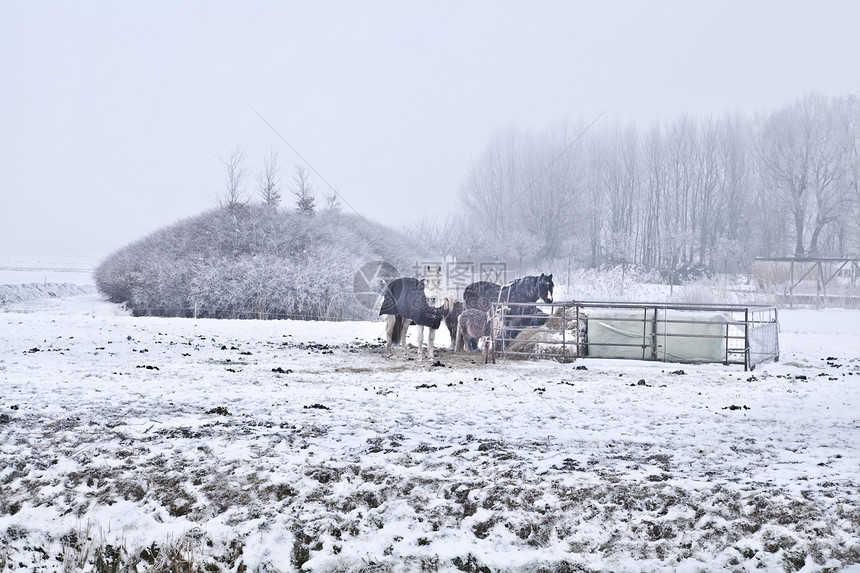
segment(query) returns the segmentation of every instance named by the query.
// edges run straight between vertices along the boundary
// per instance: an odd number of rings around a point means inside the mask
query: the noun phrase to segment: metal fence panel
[[[777,312],[775,307],[731,305],[677,305],[662,303],[621,303],[573,301],[547,304],[538,303],[510,305],[496,302],[492,308],[493,325],[491,343],[492,354],[512,358],[550,358],[566,361],[589,357],[652,360],[669,362],[743,364],[746,370],[768,360],[778,360],[779,354]]]

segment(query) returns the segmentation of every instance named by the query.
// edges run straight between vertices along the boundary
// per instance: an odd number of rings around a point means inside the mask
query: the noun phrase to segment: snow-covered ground
[[[438,361],[386,359],[381,343],[383,323],[327,323],[136,318],[91,294],[17,302],[0,307],[0,571],[109,570],[121,562],[145,571],[168,559],[186,561],[199,571],[411,571],[859,571],[860,558],[860,311],[781,311],[781,360],[744,373],[742,366],[688,365],[581,359],[573,363],[508,361],[486,366],[478,357],[439,352]],[[441,331],[436,343],[445,346],[449,338]]]
[[[57,298],[96,293],[93,276],[93,271],[98,263],[98,257],[87,255],[69,255],[65,256],[49,255],[8,255],[0,254],[0,307],[32,300],[47,298]]]
[[[93,255],[9,255],[0,253],[0,285],[13,284],[56,284],[93,285],[92,273],[100,261],[100,257]]]

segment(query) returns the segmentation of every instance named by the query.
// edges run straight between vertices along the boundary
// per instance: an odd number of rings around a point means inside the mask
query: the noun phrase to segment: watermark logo
[[[413,266],[413,273],[416,278],[425,279],[426,289],[430,292],[461,298],[466,287],[476,282],[485,281],[502,285],[507,283],[507,264],[502,262],[446,261],[437,262],[431,261],[418,261]]]
[[[364,264],[356,272],[353,279],[353,292],[359,303],[366,308],[378,311],[383,301],[383,294],[387,285],[393,280],[401,276],[400,272],[392,265],[383,261],[373,261]]]
[[[432,303],[438,303],[441,298],[447,296],[462,298],[465,289],[471,284],[482,281],[503,285],[507,283],[507,265],[501,262],[441,261],[416,261],[411,270],[411,276],[425,282],[425,292],[433,299]],[[366,308],[378,311],[381,306],[386,286],[393,280],[403,276],[394,266],[383,261],[375,261],[363,264],[354,275],[353,290],[357,301]]]

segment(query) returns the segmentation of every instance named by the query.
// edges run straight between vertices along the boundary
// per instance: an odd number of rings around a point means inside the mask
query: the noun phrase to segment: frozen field
[[[93,255],[10,255],[0,254],[0,285],[11,284],[42,284],[51,283],[60,284],[93,285],[92,272],[100,261],[100,257]]]
[[[359,571],[554,571],[847,570],[860,561],[860,317],[857,311],[782,311],[781,360],[745,373],[742,368],[612,361],[483,363],[442,351],[438,362],[386,358],[380,345],[383,323],[315,323],[132,318],[116,306],[89,295],[24,302],[0,310],[0,570],[93,570],[114,563],[152,569],[169,558],[185,560],[198,570]]]

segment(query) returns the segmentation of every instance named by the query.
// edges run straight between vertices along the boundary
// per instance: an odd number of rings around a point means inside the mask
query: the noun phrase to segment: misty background
[[[756,128],[755,119],[818,95],[828,103],[860,92],[860,43],[855,28],[860,10],[853,2],[600,3],[570,2],[301,3],[163,2],[130,4],[22,2],[0,2],[0,194],[0,252],[105,255],[160,228],[216,207],[225,189],[224,163],[238,147],[244,150],[250,196],[267,152],[276,149],[288,185],[300,152],[311,167],[317,191],[338,190],[346,210],[400,229],[426,220],[438,224],[464,213],[476,174],[505,142],[542,150],[532,154],[532,171],[557,157],[583,130],[607,143],[637,140],[644,147],[655,129],[707,138],[710,127],[728,122],[744,132]],[[563,158],[572,161],[588,152],[585,136]],[[513,191],[524,193],[530,181],[515,180]],[[556,197],[541,197],[550,210]],[[577,240],[576,251],[594,247]],[[749,148],[737,152],[752,158]]]

